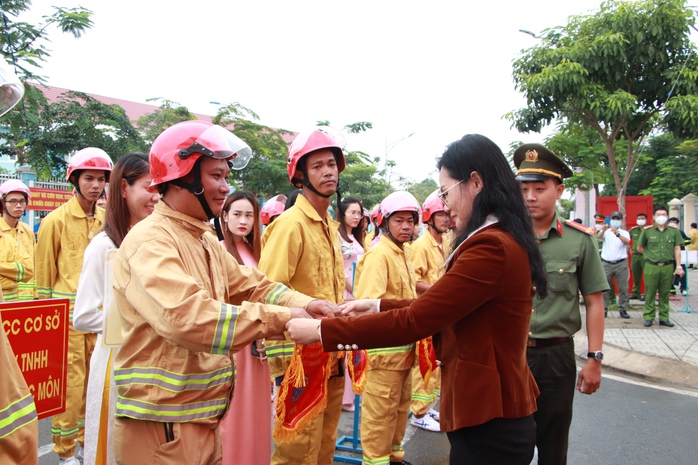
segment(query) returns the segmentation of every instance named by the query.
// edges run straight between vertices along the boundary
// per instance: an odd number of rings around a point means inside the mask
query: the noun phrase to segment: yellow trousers
[[[436,367],[433,371],[426,388],[424,386],[424,381],[418,363],[412,369],[411,374],[412,378],[411,411],[414,415],[420,418],[424,416],[434,403],[436,399],[441,377],[440,367]]]
[[[326,409],[308,424],[296,437],[292,443],[288,444],[274,440],[274,450],[271,461],[271,465],[332,465],[336,445],[337,429],[340,417],[344,387],[344,377],[337,377],[328,379],[328,401]]]
[[[122,465],[156,464],[161,465],[220,465],[222,461],[222,452],[220,430],[218,426],[213,427],[194,423],[165,423],[139,420],[122,417],[116,417],[114,427],[114,454],[117,464]],[[168,441],[165,428],[171,425],[174,438]]]
[[[404,455],[402,444],[406,428],[411,399],[411,370],[394,371],[386,370],[369,370],[362,401],[361,434],[361,443],[363,450],[363,460],[365,465],[385,464],[403,461]]]
[[[81,333],[74,329],[71,324],[69,329],[68,346],[68,358],[66,392],[66,408],[65,412],[52,416],[52,439],[54,444],[53,451],[61,457],[68,457],[73,456],[77,442],[84,443],[84,426],[86,399],[86,391],[91,355],[94,349],[97,335],[93,333]]]

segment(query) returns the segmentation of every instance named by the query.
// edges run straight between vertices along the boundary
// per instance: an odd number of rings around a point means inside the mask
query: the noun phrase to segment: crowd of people
[[[439,187],[421,204],[408,191],[391,192],[371,212],[359,197],[340,197],[339,179],[346,163],[341,145],[318,128],[298,135],[289,148],[287,169],[294,193],[260,202],[256,194],[243,189],[231,193],[227,180],[230,169],[244,169],[253,151],[225,128],[196,120],[171,125],[154,142],[149,154],[129,153],[114,163],[103,150],[90,146],[72,155],[66,177],[76,187],[72,199],[43,218],[36,243],[32,231],[19,220],[31,199],[30,189],[15,179],[0,186],[2,204],[0,281],[5,301],[50,298],[70,299],[69,356],[65,412],[52,417],[53,448],[61,464],[191,463],[196,464],[332,464],[340,413],[361,408],[361,440],[364,464],[408,464],[402,444],[408,422],[427,431],[445,431],[451,444],[450,463],[529,464],[537,447],[539,465],[566,464],[574,391],[592,395],[600,387],[604,322],[612,280],[619,284],[621,317],[628,318],[628,246],[642,261],[647,293],[659,292],[660,325],[668,326],[668,284],[684,275],[677,250],[685,243],[663,206],[655,209],[653,226],[623,231],[621,212],[612,212],[610,225],[598,232],[561,217],[554,208],[572,171],[557,155],[541,144],[525,144],[514,151],[515,174],[500,149],[483,135],[467,135],[449,145],[438,161]],[[0,420],[1,463],[37,463],[27,448],[37,449],[36,415],[31,416],[30,399],[3,339]],[[585,303],[589,361],[577,372],[572,336],[582,328],[579,293]],[[118,324],[122,338],[119,348],[102,345],[104,327]],[[645,301],[645,327],[655,318],[654,298]],[[109,183],[105,209],[97,205]],[[117,308],[117,320],[109,318],[108,306]],[[21,408],[25,416],[2,417]]]

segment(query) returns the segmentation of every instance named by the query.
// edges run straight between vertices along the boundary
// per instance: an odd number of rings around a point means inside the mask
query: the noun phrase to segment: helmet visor
[[[16,105],[22,98],[24,94],[24,87],[15,74],[4,63],[0,64],[0,116],[2,116]]]
[[[185,158],[194,153],[199,153],[217,159],[230,159],[231,165],[233,169],[238,170],[243,169],[248,163],[252,155],[252,150],[246,143],[229,131],[217,125],[213,125],[201,134],[188,148],[180,150],[180,157]]]

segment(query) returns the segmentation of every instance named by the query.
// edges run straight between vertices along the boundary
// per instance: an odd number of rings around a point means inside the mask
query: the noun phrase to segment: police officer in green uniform
[[[568,436],[572,417],[572,407],[575,388],[585,394],[592,394],[600,387],[604,319],[603,292],[609,289],[598,250],[597,240],[593,229],[563,219],[556,213],[555,206],[564,191],[563,179],[571,176],[572,172],[552,151],[539,144],[525,144],[514,152],[514,162],[518,170],[517,174],[546,266],[548,283],[548,296],[543,300],[534,297],[527,352],[528,363],[540,390],[540,395],[537,400],[538,410],[534,415],[537,426],[538,465],[564,465],[567,461]],[[578,295],[581,290],[586,308],[586,325],[588,337],[588,360],[577,377],[573,336],[582,326]]]
[[[639,299],[644,300],[644,297],[641,293],[641,284],[643,275],[644,263],[644,258],[643,254],[639,252],[638,248],[641,235],[646,226],[647,217],[647,213],[638,213],[636,217],[636,225],[628,230],[630,234],[632,242],[631,252],[632,254],[632,258],[631,267],[633,279],[633,287],[630,299]]]
[[[655,317],[656,309],[654,296],[659,290],[659,322],[661,326],[673,327],[675,325],[669,321],[669,295],[673,285],[674,275],[684,276],[684,271],[680,264],[680,247],[684,241],[678,229],[667,227],[668,215],[668,209],[664,206],[657,206],[654,210],[654,226],[644,230],[640,238],[638,249],[644,256],[645,261],[644,272],[645,289],[644,322],[645,327],[651,327]]]

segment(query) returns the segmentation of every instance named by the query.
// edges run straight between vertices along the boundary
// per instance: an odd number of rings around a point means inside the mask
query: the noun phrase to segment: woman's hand
[[[378,306],[381,299],[363,299],[359,300],[346,301],[339,305],[342,310],[341,314],[345,316],[352,315],[356,315],[376,313],[378,312]]]
[[[307,305],[306,310],[309,315],[314,318],[327,317],[331,317],[340,316],[340,307],[336,304],[332,302],[325,300],[313,300]]]
[[[286,325],[287,332],[289,336],[294,342],[302,344],[310,344],[320,340],[319,328],[322,320],[312,319],[293,319],[288,321]]]

